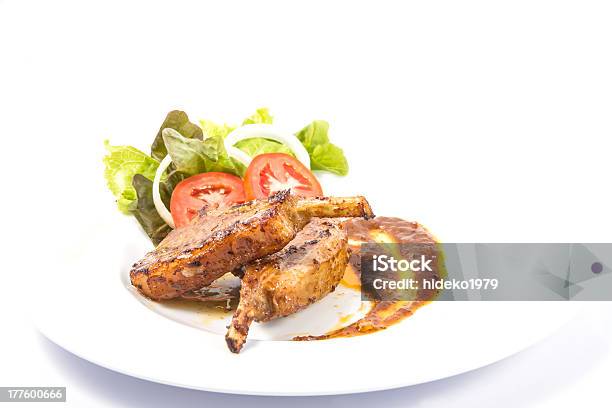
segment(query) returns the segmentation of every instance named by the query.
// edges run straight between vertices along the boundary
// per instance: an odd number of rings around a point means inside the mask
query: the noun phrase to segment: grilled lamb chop
[[[263,200],[255,200],[233,206],[227,209],[214,209],[208,212],[203,211],[186,226],[173,230],[158,246],[154,251],[150,252],[140,261],[134,264],[130,273],[131,282],[144,295],[155,300],[175,298],[189,291],[199,289],[209,284],[226,273],[255,260],[279,251],[314,217],[360,217],[371,218],[373,214],[367,201],[362,197],[339,198],[335,197],[301,198],[294,196],[288,190],[279,192]]]
[[[315,218],[300,231],[290,243],[278,252],[245,266],[240,293],[240,301],[226,336],[227,345],[232,352],[239,353],[246,339],[250,325],[253,320],[263,322],[292,314],[319,300],[334,290],[344,275],[349,256],[347,234],[339,221],[330,219]]]

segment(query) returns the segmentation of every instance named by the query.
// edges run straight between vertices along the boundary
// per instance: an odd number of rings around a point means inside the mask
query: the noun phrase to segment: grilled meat
[[[292,241],[279,252],[253,262],[245,267],[240,294],[240,301],[226,336],[227,345],[232,352],[238,353],[246,340],[250,324],[253,320],[263,322],[292,314],[319,300],[335,289],[344,274],[349,259],[347,234],[338,220],[314,218],[295,237]]]
[[[207,212],[203,210],[190,224],[172,231],[158,246],[154,251],[150,252],[141,260],[134,264],[130,273],[131,282],[144,295],[155,300],[168,299],[180,296],[189,291],[199,289],[209,284],[224,274],[255,260],[279,251],[314,217],[360,217],[371,218],[373,215],[368,203],[363,197],[339,198],[335,197],[299,198],[291,195],[288,190],[279,192],[263,200],[255,200],[233,206],[228,209],[214,209]]]

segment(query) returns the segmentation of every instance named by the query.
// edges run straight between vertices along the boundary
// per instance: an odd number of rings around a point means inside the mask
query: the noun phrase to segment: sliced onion
[[[291,133],[278,128],[277,126],[268,124],[248,124],[240,127],[231,132],[224,140],[225,148],[229,155],[248,167],[252,159],[248,154],[234,146],[238,141],[253,138],[263,138],[273,140],[283,144],[288,147],[303,164],[310,169],[310,158],[308,152],[297,138]],[[172,161],[170,155],[167,155],[161,162],[157,169],[153,183],[153,199],[156,210],[160,216],[171,228],[175,228],[174,222],[171,214],[162,201],[159,189],[162,176]]]
[[[152,189],[153,187],[153,197],[154,205],[157,211],[160,216],[170,227],[174,229],[175,227],[172,216],[170,212],[166,207],[162,201],[159,189],[161,178],[163,174],[172,161],[171,156],[167,155],[161,162],[157,169],[154,179]]]
[[[290,132],[285,131],[274,125],[268,124],[248,124],[240,127],[231,132],[224,140],[225,147],[229,155],[233,157],[248,167],[252,159],[249,155],[234,146],[238,141],[253,138],[263,138],[273,140],[283,144],[289,148],[295,155],[297,159],[303,163],[308,168],[310,168],[310,158],[308,153],[297,137]]]

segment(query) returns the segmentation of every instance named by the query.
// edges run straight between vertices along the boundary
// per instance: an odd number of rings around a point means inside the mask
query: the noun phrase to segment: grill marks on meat
[[[314,218],[292,241],[279,252],[245,266],[240,295],[240,301],[226,336],[227,345],[232,352],[238,353],[246,340],[250,324],[253,320],[263,322],[292,314],[319,300],[334,290],[342,278],[348,262],[349,255],[347,235],[339,220]]]
[[[250,202],[224,210],[214,209],[205,213],[201,212],[190,224],[172,231],[158,246],[155,250],[145,255],[143,259],[134,265],[130,273],[132,283],[145,295],[153,299],[167,299],[176,297],[188,291],[206,286],[227,272],[259,257],[275,252],[294,236],[297,228],[304,223],[298,213],[292,210],[295,206],[295,199],[288,194],[278,194],[267,200]]]
[[[255,260],[279,251],[314,217],[359,217],[370,218],[374,215],[364,197],[331,198],[298,198],[283,190],[264,200],[254,200],[225,209],[215,209],[200,212],[187,226],[173,230],[158,246],[154,251],[150,252],[141,260],[134,264],[130,273],[131,282],[144,295],[155,300],[175,298],[191,290],[196,290],[208,285],[224,274]]]

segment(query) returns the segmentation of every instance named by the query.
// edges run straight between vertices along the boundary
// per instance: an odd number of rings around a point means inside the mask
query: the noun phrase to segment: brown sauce
[[[372,306],[365,316],[351,324],[318,336],[302,336],[294,337],[293,340],[300,341],[321,340],[342,337],[352,337],[367,334],[386,329],[392,325],[401,321],[410,316],[420,307],[427,302],[406,301],[382,302],[372,302]]]
[[[392,217],[377,217],[371,220],[353,219],[346,223],[350,246],[352,251],[350,262],[341,283],[345,286],[356,290],[360,290],[360,258],[359,253],[360,245],[364,243],[416,243],[431,244],[436,242],[435,238],[420,224]],[[360,319],[344,327],[337,328],[325,334],[317,336],[298,336],[293,340],[301,341],[318,340],[342,337],[350,337],[367,334],[386,329],[392,325],[397,323],[410,316],[420,307],[429,302],[421,300],[419,301],[378,301],[370,302],[371,306],[369,311]],[[433,299],[437,293],[431,292],[426,298]],[[346,321],[351,316],[345,316],[341,321]],[[421,295],[418,299],[424,299]]]
[[[377,217],[371,220],[351,219],[345,223],[352,253],[341,283],[345,287],[358,291],[361,287],[360,272],[360,246],[364,243],[435,243],[436,239],[420,224],[393,217]],[[301,336],[292,339],[298,341],[320,340],[334,338],[359,336],[383,330],[410,316],[419,308],[429,301],[383,301],[365,302],[358,312],[341,317],[337,325],[328,333],[317,336]],[[239,299],[240,280],[229,273],[222,278],[216,281],[208,287],[185,294],[182,298],[163,302],[168,305],[193,310],[206,315],[208,319],[225,318],[237,307]],[[362,315],[364,307],[368,311],[357,321],[350,323],[357,314]],[[437,293],[431,293],[432,300]]]
[[[205,324],[211,323],[217,320],[222,320],[231,317],[236,306],[237,301],[229,300],[220,301],[207,299],[202,301],[189,297],[191,298],[178,298],[160,301],[165,307],[173,309],[178,309],[191,312],[198,315],[198,320]]]
[[[231,315],[238,305],[240,288],[240,279],[232,274],[227,274],[210,285],[199,290],[191,291],[184,294],[179,298],[162,301],[166,306],[180,308],[184,310],[190,310],[201,314],[206,317],[205,321],[224,318]]]

